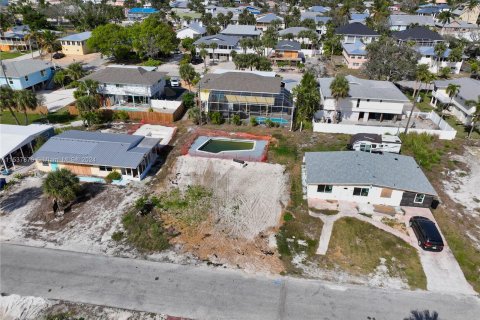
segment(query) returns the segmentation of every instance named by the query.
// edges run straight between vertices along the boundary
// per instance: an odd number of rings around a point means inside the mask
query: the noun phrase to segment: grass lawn
[[[48,119],[48,123],[59,123],[61,124],[68,123],[77,119],[79,117],[70,115],[65,109],[61,109],[56,112],[47,114],[48,115],[40,114],[27,114],[28,119],[29,123],[46,123]],[[11,113],[7,109],[7,111],[0,112],[0,124],[16,124],[15,120]],[[24,114],[19,112],[15,112],[16,115],[21,125],[25,125],[25,119]]]
[[[466,139],[470,130],[470,127],[466,127],[453,116],[446,116],[445,119],[456,131],[457,129],[457,133],[456,137],[462,139]],[[471,136],[470,139],[480,139],[480,133],[478,129],[473,131]]]
[[[316,259],[321,266],[327,268],[334,268],[338,267],[351,274],[366,275],[373,273],[380,262],[380,258],[386,259],[385,263],[389,270],[389,275],[406,279],[409,285],[413,289],[426,289],[426,280],[417,251],[407,243],[393,235],[381,230],[370,224],[353,218],[342,218],[335,222],[328,250],[326,256],[318,256]]]
[[[15,58],[23,55],[27,53],[17,52],[0,52],[0,57],[3,61],[4,60]]]

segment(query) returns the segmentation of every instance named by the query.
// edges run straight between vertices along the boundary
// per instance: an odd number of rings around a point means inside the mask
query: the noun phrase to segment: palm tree
[[[47,52],[50,52],[50,59],[52,62],[53,56],[54,52],[55,53],[57,46],[58,48],[58,43],[56,35],[52,31],[48,30],[45,31],[41,33],[40,44],[42,48],[43,49]]]
[[[239,42],[240,47],[243,49],[244,53],[245,55],[247,50],[247,49],[252,46],[252,40],[249,38],[242,38]]]
[[[439,70],[438,76],[443,79],[447,79],[450,78],[451,71],[450,67],[444,67]]]
[[[443,105],[443,107],[441,107],[441,111],[442,119],[444,118],[444,111],[447,110],[452,106],[453,99],[459,92],[461,87],[462,86],[451,83],[447,85],[446,92],[449,97],[450,97],[450,101],[448,105]]]
[[[27,90],[23,89],[25,90],[21,90],[15,91],[14,95],[14,99],[17,110],[21,111],[24,113],[25,125],[28,125],[28,116],[27,111],[30,110],[35,110],[39,104],[39,99],[38,101],[37,97],[33,91]]]
[[[447,10],[440,12],[437,17],[437,20],[442,24],[442,28],[444,28],[446,24],[449,24],[454,17],[453,12],[450,10]]]
[[[204,48],[202,48],[199,53],[200,57],[202,58],[204,63],[204,68],[206,72],[207,67],[206,62],[206,58],[208,54],[208,51]]]
[[[84,77],[86,73],[82,66],[82,64],[78,62],[77,62],[69,65],[65,70],[66,73],[69,78],[73,81],[77,81],[83,77]]]
[[[197,75],[193,66],[187,63],[184,63],[180,65],[179,72],[182,79],[188,84],[190,92],[191,90],[191,85]]]
[[[475,107],[475,111],[474,112],[471,116],[470,127],[471,125],[470,130],[468,135],[467,138],[470,138],[474,128],[475,128],[477,121],[479,121],[480,119],[480,96],[478,96],[476,101],[474,100],[469,100],[466,102],[468,106],[473,106]]]
[[[427,78],[426,76],[429,72],[429,68],[427,64],[421,64],[417,66],[416,74],[420,75],[422,76],[416,77],[417,82],[416,80],[413,93],[413,98],[415,98],[417,91],[418,89],[419,91],[422,84],[423,83],[419,82],[420,78]]]
[[[339,100],[348,97],[350,89],[348,80],[342,75],[337,75],[333,80],[330,85],[331,94],[335,100],[335,111],[337,111],[339,102]],[[336,122],[336,116],[335,114],[335,118],[334,122]]]
[[[415,96],[414,92],[412,106],[407,122],[404,133],[407,134],[411,120],[415,107],[416,102],[421,88],[421,83],[425,83],[431,79],[430,73],[428,69],[428,68],[423,67],[426,65],[422,64],[417,67],[417,68],[415,76],[416,82],[420,84]]]
[[[79,179],[70,171],[64,168],[56,171],[49,172],[42,185],[44,193],[58,201],[62,204],[66,204],[71,201],[75,199],[80,188]]]
[[[440,42],[434,46],[434,51],[436,58],[437,64],[436,62],[437,74],[439,71],[440,61],[443,57],[447,49],[447,47],[445,43],[444,42]]]
[[[429,310],[420,311],[417,310],[411,311],[411,315],[407,318],[404,318],[404,320],[439,320],[439,316],[437,312],[435,311],[434,310],[431,314]]]
[[[41,37],[41,33],[35,30],[31,30],[28,34],[25,35],[25,41],[28,41],[29,47],[30,52],[31,50],[32,58],[34,57],[33,54],[32,41],[37,45],[40,52],[39,52],[41,57],[42,53],[42,48],[38,45],[40,41]]]
[[[14,95],[15,97],[15,92],[11,87],[7,86],[0,86],[0,110],[4,111],[8,109],[9,110],[17,125],[21,125],[14,111],[16,107],[15,100]]]
[[[188,118],[192,120],[195,124],[200,124],[201,120],[201,112],[199,108],[197,107],[193,107],[188,110]]]
[[[214,57],[215,49],[219,48],[218,47],[218,44],[214,42],[210,44],[210,48],[212,49],[212,60],[214,64],[215,61],[215,55]]]
[[[79,99],[80,97],[87,96],[91,96],[97,98],[98,94],[98,90],[99,82],[91,79],[86,79],[83,81],[79,82],[79,85],[73,94],[75,99]]]
[[[55,72],[53,79],[54,83],[63,87],[62,88],[66,87],[65,86],[66,74],[66,72],[62,70],[58,70],[60,71]]]

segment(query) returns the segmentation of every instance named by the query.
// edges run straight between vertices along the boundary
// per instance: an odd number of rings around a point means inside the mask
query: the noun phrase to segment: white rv
[[[401,141],[398,136],[389,135],[369,134],[363,133],[352,135],[350,142],[348,146],[349,149],[357,151],[361,151],[375,153],[381,153],[385,152],[394,153],[400,153],[401,145]]]

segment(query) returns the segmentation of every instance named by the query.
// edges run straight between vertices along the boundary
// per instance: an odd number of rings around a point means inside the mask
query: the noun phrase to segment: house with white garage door
[[[304,159],[304,175],[303,180],[308,200],[315,200],[346,201],[379,205],[422,207],[429,208],[437,197],[437,193],[413,158],[408,156],[388,153],[376,154],[364,152],[342,151],[338,152],[306,152]]]

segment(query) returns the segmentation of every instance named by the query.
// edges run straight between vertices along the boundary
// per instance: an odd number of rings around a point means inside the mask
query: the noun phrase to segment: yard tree
[[[0,109],[1,111],[8,110],[11,114],[17,125],[21,125],[15,113],[15,110],[16,106],[14,97],[15,95],[15,91],[9,86],[0,86]]]
[[[46,30],[40,33],[40,35],[39,44],[45,52],[50,53],[50,61],[52,61],[53,55],[55,52],[59,50],[59,42],[58,42],[56,34],[49,30]]]
[[[447,49],[447,45],[443,42],[439,42],[441,43],[437,43],[434,48],[434,52],[436,57],[437,70],[437,74],[439,72],[440,62],[444,55]]]
[[[131,38],[127,28],[123,27],[120,25],[110,23],[105,25],[100,26],[94,29],[91,36],[87,41],[88,46],[98,51],[103,55],[111,57],[116,60],[121,60],[127,57],[132,48]]]
[[[438,76],[443,79],[449,79],[450,77],[451,72],[451,68],[447,66],[442,68],[441,68],[438,73]]]
[[[415,80],[419,85],[419,87],[417,93],[421,92],[420,91],[422,83],[426,83],[432,79],[431,73],[430,72],[425,64],[421,64],[416,67],[415,74]],[[416,103],[418,94],[416,97],[415,92],[413,96],[412,108],[411,108],[407,122],[404,133],[407,134],[413,113]]]
[[[43,190],[46,195],[53,198],[61,204],[64,205],[76,199],[77,194],[80,190],[80,186],[79,179],[70,171],[64,168],[56,171],[49,172],[43,182]]]
[[[25,125],[28,125],[28,116],[27,112],[30,110],[31,111],[35,110],[40,103],[41,102],[37,97],[33,91],[24,89],[23,90],[19,90],[15,91],[14,95],[14,99],[16,107],[17,110],[22,112],[24,113]]]
[[[338,107],[339,101],[349,96],[350,88],[348,80],[342,75],[337,75],[333,80],[330,85],[330,90],[332,95],[335,100],[335,108],[337,111]],[[336,117],[335,120],[336,122]]]
[[[54,75],[53,80],[55,84],[64,88],[66,79],[67,77],[66,72],[63,70],[58,70],[60,71],[56,71]]]
[[[180,76],[188,85],[191,92],[191,86],[193,82],[197,75],[194,68],[191,64],[187,63],[182,63],[180,66],[179,70]]]
[[[92,96],[96,98],[98,98],[98,88],[99,84],[97,81],[90,79],[86,79],[86,80],[79,82],[77,89],[74,92],[74,98],[79,99],[80,97],[87,96]]]
[[[246,9],[244,9],[239,15],[238,19],[238,23],[241,25],[255,25],[256,21],[255,16],[250,12]]]
[[[96,97],[86,95],[88,96],[82,96],[78,98],[76,102],[76,106],[83,121],[85,126],[90,126],[94,123],[97,116],[96,112],[100,106],[100,105]]]
[[[211,43],[209,47],[212,49],[212,60],[213,64],[215,62],[215,58],[214,53],[215,55],[215,50],[218,48],[218,44],[216,42],[212,42],[214,43]]]
[[[396,81],[411,79],[415,78],[416,67],[419,55],[414,49],[406,45],[400,44],[402,45],[397,44],[395,40],[387,37],[383,37],[378,41],[373,42],[366,47],[367,51],[367,57],[368,61],[364,64],[364,73],[371,79],[379,80]]]
[[[277,30],[276,29],[272,27],[268,27],[266,31],[263,34],[261,39],[263,43],[263,44],[266,48],[273,49],[278,42],[279,35]]]
[[[77,81],[86,75],[86,71],[83,68],[81,63],[77,62],[73,63],[71,63],[65,70],[67,76],[73,81]]]
[[[471,116],[470,128],[467,139],[468,138],[470,138],[473,131],[478,122],[479,120],[480,122],[480,94],[475,102],[475,100],[468,100],[467,103],[468,106],[472,106],[475,107],[475,111],[474,112]]]
[[[150,58],[155,58],[161,55],[167,55],[178,47],[179,42],[173,29],[172,26],[164,22],[160,22],[154,17],[149,17],[142,22],[129,27],[130,35],[133,40],[132,42],[134,50],[135,50],[141,59]]]
[[[201,45],[201,48],[199,52],[200,57],[203,59],[204,65],[204,71],[205,73],[207,69],[206,58],[208,54],[208,51],[206,50],[206,46],[203,42]]]
[[[105,2],[99,3],[94,3],[90,1],[83,2],[81,1],[75,3],[74,10],[69,10],[65,17],[69,20],[78,31],[92,30],[99,26],[108,24],[110,22],[120,23],[125,17],[123,8],[119,6],[114,6],[110,5]]]
[[[453,83],[449,83],[446,89],[446,92],[449,97],[450,97],[450,101],[448,105],[443,105],[445,106],[441,108],[441,113],[443,119],[444,117],[444,111],[449,109],[448,108],[452,105],[453,101],[453,98],[459,93],[461,86]]]
[[[303,127],[303,123],[310,122],[312,119],[315,112],[320,105],[320,96],[315,77],[311,72],[306,72],[303,76],[301,81],[299,85],[293,89],[293,95],[295,99],[295,103],[297,107],[295,121],[296,127]]]
[[[197,107],[193,107],[188,110],[188,118],[192,120],[197,125],[201,123],[201,112],[199,108]]]

